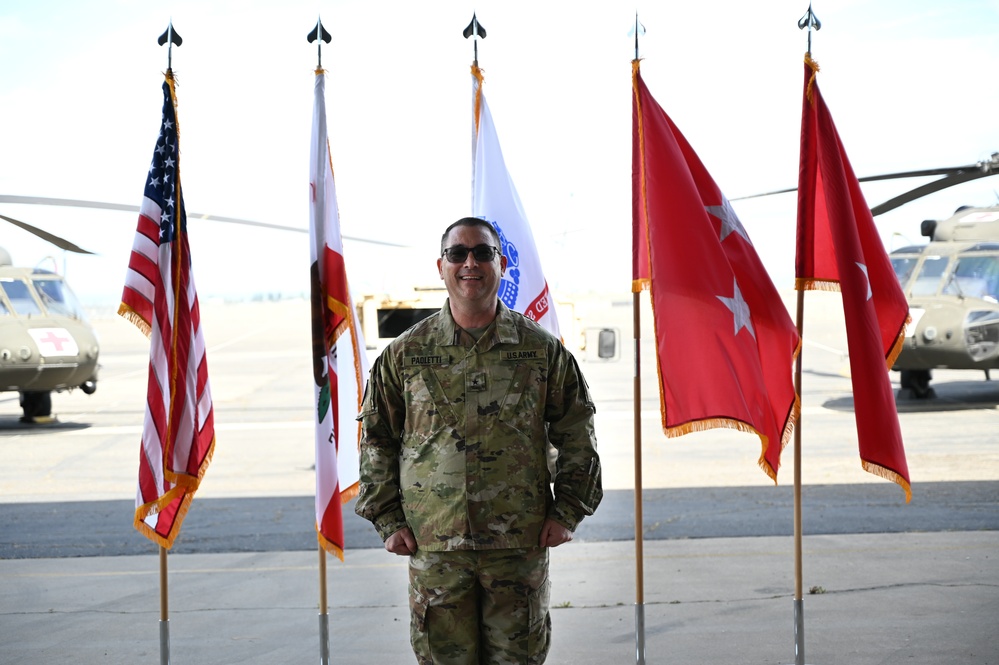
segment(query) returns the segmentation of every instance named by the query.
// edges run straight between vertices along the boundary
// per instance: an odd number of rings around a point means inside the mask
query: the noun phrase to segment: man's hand
[[[550,518],[546,518],[542,526],[540,538],[540,547],[554,547],[570,541],[574,538],[571,531],[556,521]]]
[[[385,540],[384,544],[387,551],[401,556],[411,556],[417,551],[417,544],[410,528],[404,527],[394,533]]]

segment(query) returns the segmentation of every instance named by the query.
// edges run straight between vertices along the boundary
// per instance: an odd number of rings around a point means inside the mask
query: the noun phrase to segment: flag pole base
[[[794,627],[794,642],[795,658],[794,665],[806,665],[804,659],[804,630],[803,599],[796,599],[793,601]]]
[[[636,665],[645,665],[645,619],[644,604],[636,603],[635,608],[636,642]]]
[[[160,665],[170,665],[170,648],[169,625],[169,619],[165,620],[160,620],[159,625],[160,649]]]
[[[329,614],[319,614],[319,621],[320,645],[320,665],[329,665],[330,661],[329,634]]]

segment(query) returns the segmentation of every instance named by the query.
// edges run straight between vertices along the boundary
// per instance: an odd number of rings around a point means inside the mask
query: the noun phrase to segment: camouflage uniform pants
[[[551,624],[549,610],[548,548],[434,552],[419,550],[410,559],[411,642],[420,665],[540,665],[545,661],[550,645]]]

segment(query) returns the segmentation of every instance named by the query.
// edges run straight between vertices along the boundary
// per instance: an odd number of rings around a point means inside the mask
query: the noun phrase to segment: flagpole
[[[793,622],[795,665],[805,665],[803,589],[802,520],[801,489],[801,461],[803,413],[799,413],[798,421],[794,431],[794,510],[793,517],[795,573],[795,587],[793,603]],[[812,29],[819,30],[822,26],[809,3],[808,10],[798,22],[799,29],[808,29],[808,52],[811,53],[811,41]],[[801,284],[797,293],[796,324],[799,340],[804,340],[803,330],[804,288]],[[800,397],[802,393],[802,358],[805,344],[801,344],[796,360],[794,382],[796,394]]]
[[[329,665],[330,661],[329,632],[329,620],[327,598],[327,569],[326,552],[320,543],[318,547],[319,557],[319,582],[320,594],[319,624],[320,630],[320,665]]]
[[[160,544],[159,551],[160,601],[160,622],[159,626],[160,642],[160,661],[161,665],[169,665],[170,661],[169,615],[167,560],[167,549]]]
[[[330,645],[329,622],[327,588],[327,563],[326,552],[321,542],[318,544],[319,564],[319,615],[320,665],[330,665]],[[316,73],[320,75],[323,71],[321,63],[321,51],[322,43],[331,43],[331,36],[322,25],[320,16],[315,27],[307,36],[308,43],[317,42],[317,60]],[[317,219],[325,219],[325,214],[317,215]],[[320,470],[317,463],[316,473],[318,478]],[[318,187],[321,183],[314,183]]]
[[[160,604],[160,619],[159,626],[160,648],[160,665],[170,665],[169,609],[168,588],[168,571],[167,548],[160,544],[159,549]],[[157,43],[161,46],[167,43],[168,49],[168,58],[167,79],[172,78],[172,47],[175,43],[179,47],[183,41],[180,35],[174,30],[171,19],[165,32],[158,38]]]
[[[803,417],[800,415],[794,431],[794,511],[793,516],[795,575],[795,587],[793,605],[795,665],[804,665],[804,626],[803,603],[802,542],[801,470],[801,453],[802,443],[801,434]],[[799,339],[803,339],[804,290],[797,290],[796,323]],[[802,387],[802,358],[804,345],[802,344],[796,359],[794,381],[796,393],[800,396]]]
[[[793,603],[793,621],[795,665],[805,665],[803,589],[802,520],[801,489],[802,435],[803,413],[799,413],[798,421],[794,431],[794,510],[793,517],[795,573],[795,587]],[[808,53],[811,53],[811,41],[812,29],[819,30],[822,25],[814,13],[810,2],[806,13],[798,22],[799,29],[808,29]],[[796,323],[799,340],[803,340],[804,311],[804,285],[800,285],[797,292]],[[802,393],[802,358],[805,344],[801,344],[796,360],[794,382],[796,394],[800,397]]]
[[[643,538],[643,504],[641,406],[641,373],[640,350],[641,333],[640,300],[641,290],[633,290],[633,312],[634,366],[633,391],[634,395],[633,410],[634,456],[635,479],[634,485],[635,524],[636,574],[635,635],[636,665],[645,665],[644,559]],[[639,62],[639,34],[644,32],[644,26],[640,25],[637,12],[635,18],[634,52],[634,62]]]
[[[464,38],[473,37],[473,55],[472,72],[478,79],[478,90],[473,101],[473,113],[471,163],[471,206],[472,214],[475,215],[476,185],[475,181],[476,165],[476,148],[479,126],[481,89],[482,79],[478,69],[477,46],[478,40],[486,38],[486,30],[479,23],[475,12],[473,10],[473,17],[462,33]]]
[[[634,487],[636,570],[636,598],[635,609],[636,643],[636,665],[645,665],[644,563],[643,551],[642,460],[640,341],[641,337],[640,318],[640,292],[633,292],[633,300],[634,356],[635,356],[633,385],[634,395],[633,411],[634,431],[634,460],[635,476]]]

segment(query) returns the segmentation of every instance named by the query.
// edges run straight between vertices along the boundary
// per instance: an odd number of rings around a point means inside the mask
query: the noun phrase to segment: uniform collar
[[[506,343],[515,344],[520,341],[514,313],[501,301],[497,299],[497,316],[483,335],[493,339],[489,346],[496,343]],[[451,314],[449,303],[449,299],[446,299],[440,313],[436,334],[436,340],[438,344],[444,346],[458,344],[460,328],[455,322]]]

